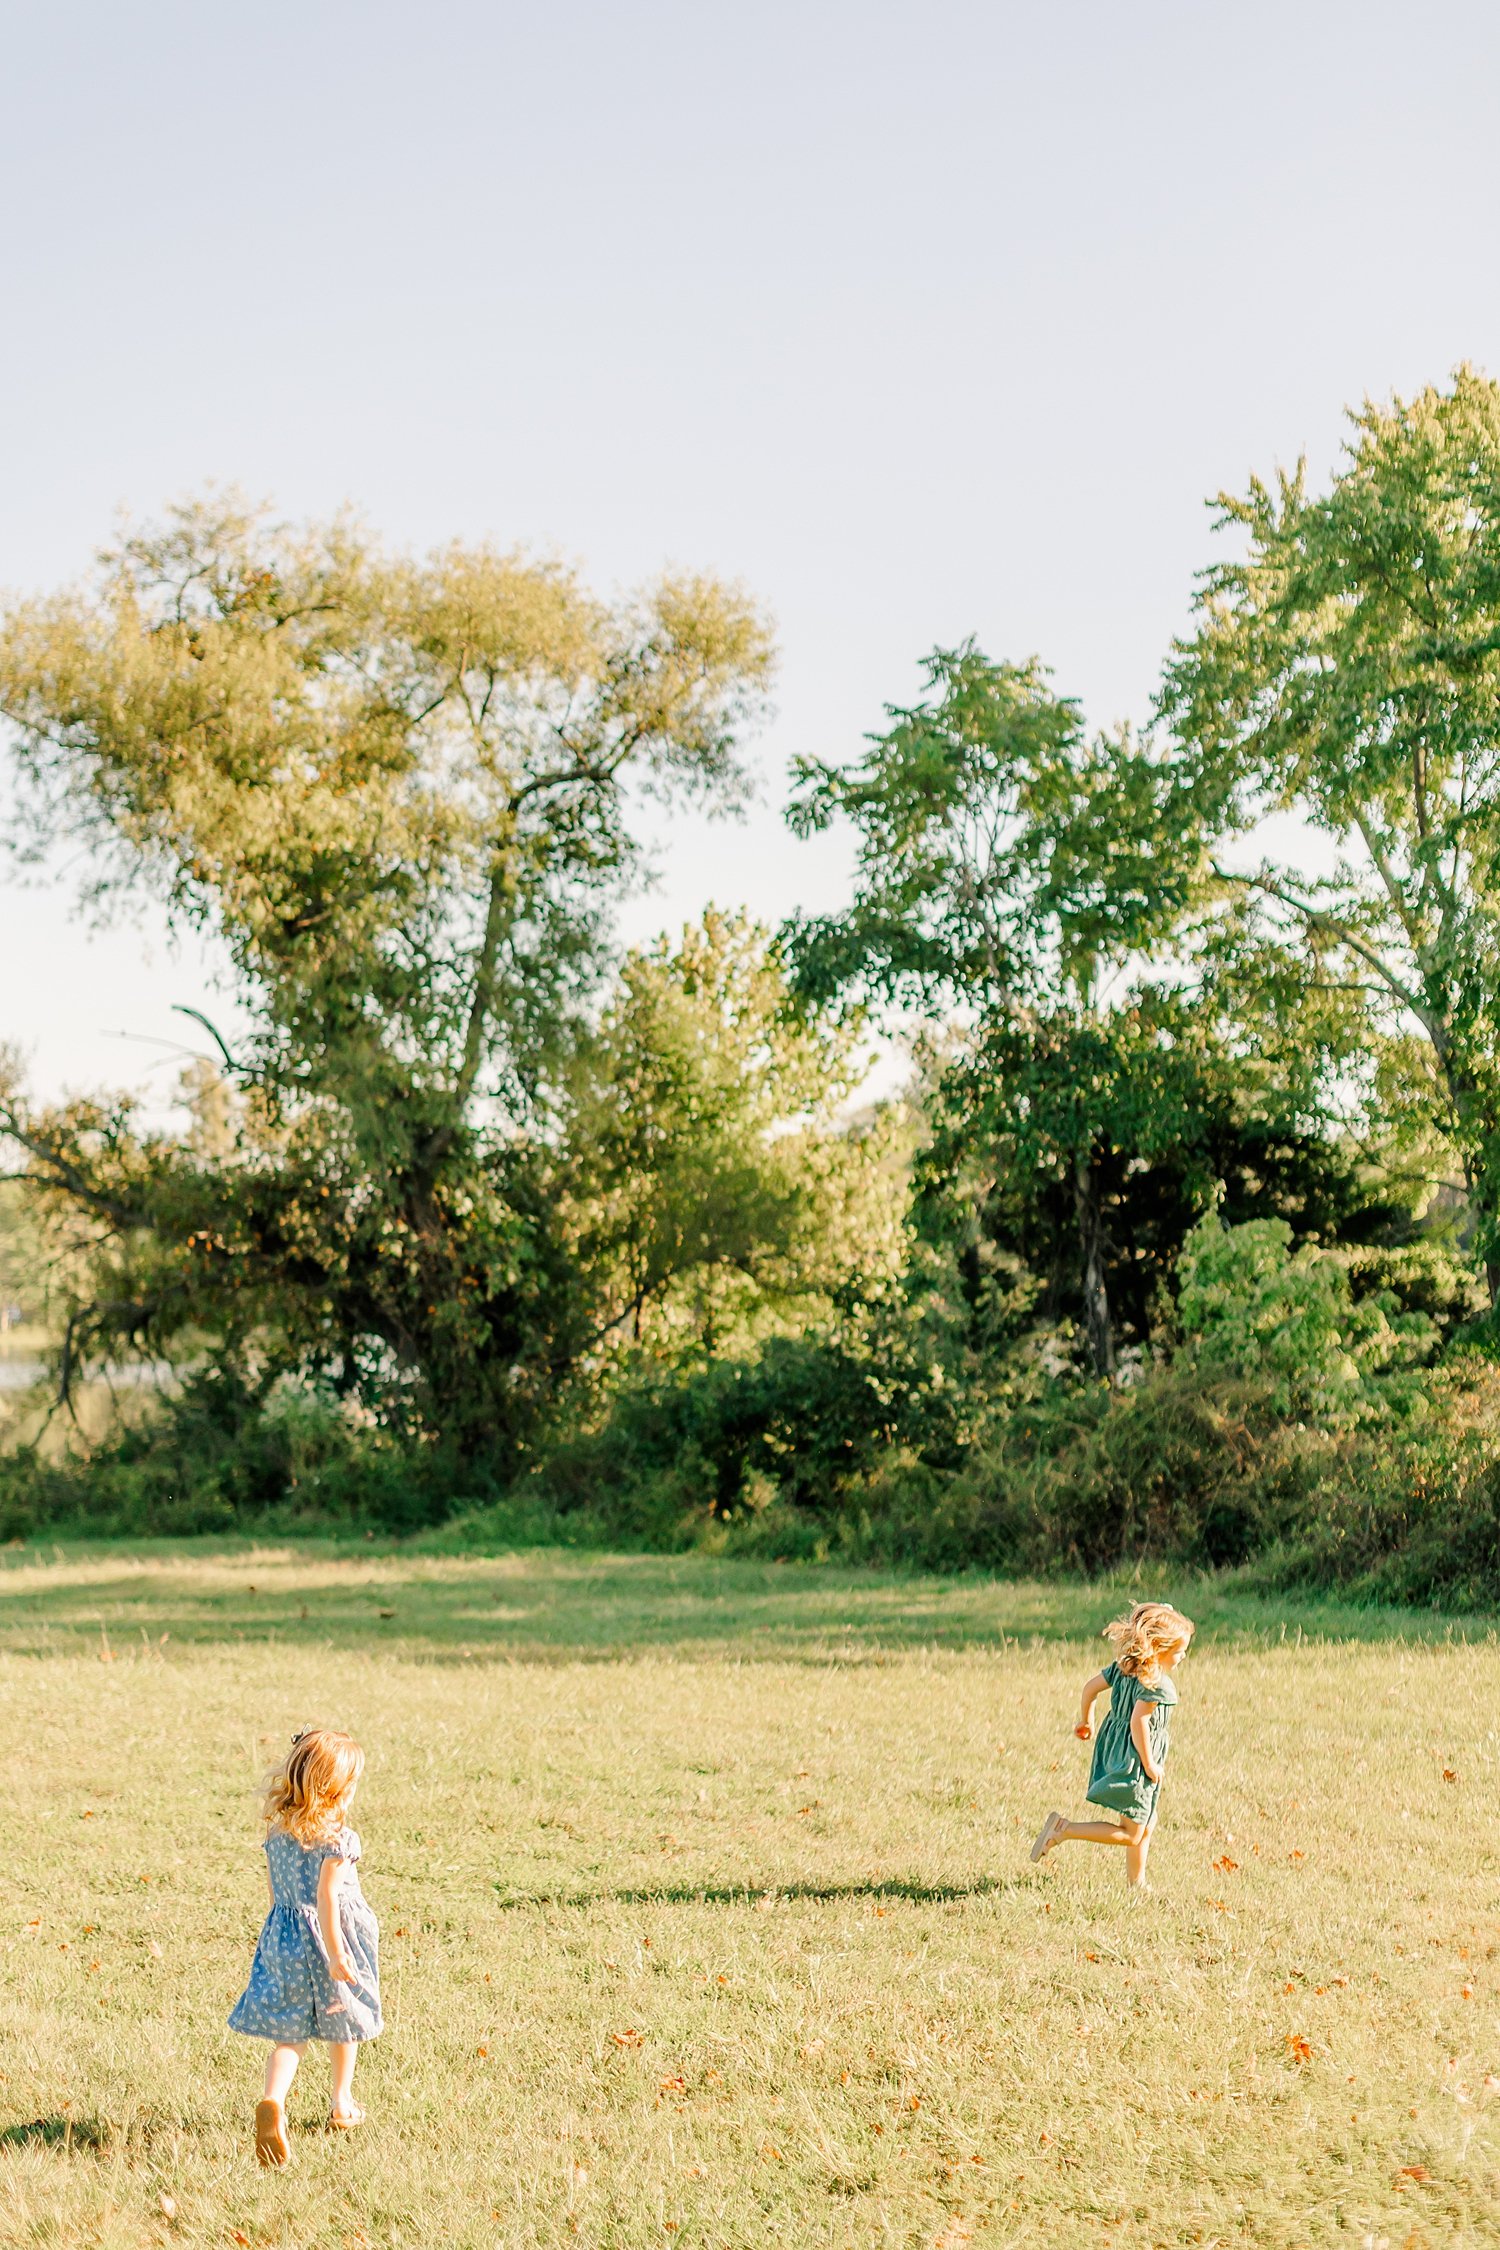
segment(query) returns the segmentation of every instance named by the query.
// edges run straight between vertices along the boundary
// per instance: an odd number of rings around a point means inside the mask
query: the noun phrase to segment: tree
[[[1243,553],[1204,574],[1195,633],[1175,646],[1160,701],[1183,758],[1184,805],[1216,848],[1214,871],[1243,941],[1265,940],[1300,960],[1307,984],[1336,987],[1362,1010],[1365,1047],[1382,1062],[1386,1085],[1419,1126],[1442,1131],[1480,1210],[1492,1298],[1500,1288],[1500,387],[1462,367],[1449,387],[1355,412],[1345,461],[1322,496],[1309,493],[1305,468],[1218,500],[1220,524],[1244,533]],[[1275,814],[1291,814],[1318,834],[1330,863],[1319,873],[1289,854],[1235,866],[1228,846]]]
[[[14,723],[26,832],[38,847],[68,833],[90,850],[102,906],[139,881],[155,884],[175,922],[214,927],[226,941],[254,1029],[234,1050],[203,1017],[227,1093],[212,1146],[141,1137],[126,1104],[78,1104],[38,1113],[11,1083],[0,1111],[38,1189],[97,1222],[99,1285],[70,1321],[65,1359],[131,1339],[160,1352],[185,1334],[207,1335],[267,1369],[296,1363],[467,1444],[512,1430],[588,1333],[557,1208],[557,1106],[599,992],[607,901],[637,863],[626,792],[639,787],[732,803],[742,783],[738,748],[770,675],[769,630],[743,594],[710,578],[674,577],[611,609],[559,564],[457,545],[420,561],[386,555],[354,525],[270,529],[237,504],[189,505],[104,557],[93,585],[13,609],[0,628],[0,710]]]
[[[1075,1319],[1086,1331],[1090,1306],[1105,1303],[1114,1329],[1144,1345],[1170,1302],[1176,1262],[1188,1232],[1215,1205],[1231,1223],[1274,1219],[1298,1239],[1402,1233],[1407,1213],[1381,1200],[1348,1151],[1321,1132],[1311,1085],[1239,1044],[1202,999],[1145,987],[1116,1009],[988,1024],[933,1076],[926,1095],[927,1140],[918,1158],[916,1224],[924,1239],[947,1244],[978,1337],[998,1302],[1007,1332],[1035,1312],[1049,1323]],[[1090,1149],[1098,1224],[1080,1241],[1074,1161],[1079,1148]],[[1115,1340],[1088,1336],[1091,1360],[1097,1367]],[[1033,1277],[1030,1290],[1017,1290],[1019,1272]]]
[[[861,1074],[857,1023],[795,1001],[768,933],[743,916],[709,911],[700,924],[629,957],[581,1068],[565,1144],[574,1187],[567,1216],[596,1300],[599,1340],[648,1346],[659,1356],[750,1350],[764,1338],[853,1310],[889,1281],[900,1260],[905,1202],[902,1168],[888,1120],[846,1126],[839,1113]]]
[[[1115,1356],[1099,1166],[1113,1142],[1110,1093],[1100,1100],[1099,1057],[1120,1041],[1106,998],[1107,984],[1137,950],[1168,929],[1188,896],[1193,870],[1169,774],[1126,733],[1087,739],[1076,704],[1053,694],[1039,665],[994,664],[970,642],[926,659],[927,697],[910,708],[888,707],[889,727],[850,768],[804,760],[791,819],[801,833],[825,827],[842,814],[858,831],[856,899],[847,914],[794,926],[787,938],[802,989],[814,995],[848,989],[957,1014],[968,1024],[970,1059],[958,1061],[949,1089],[956,1094],[980,1056],[1002,1069],[1013,1125],[1063,1163],[1073,1204],[1077,1262],[1092,1366],[1107,1377]]]

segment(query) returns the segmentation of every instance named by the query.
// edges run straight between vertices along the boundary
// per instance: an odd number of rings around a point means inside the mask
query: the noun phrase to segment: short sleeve
[[[1178,1700],[1177,1690],[1170,1680],[1160,1678],[1154,1682],[1137,1681],[1138,1700],[1155,1704],[1174,1705]]]
[[[323,1841],[317,1848],[319,1859],[336,1859],[342,1862],[353,1863],[359,1859],[361,1852],[360,1840],[356,1832],[344,1827],[338,1834]]]
[[[1119,1667],[1117,1661],[1111,1660],[1102,1670],[1101,1676],[1108,1686],[1112,1689],[1117,1685],[1120,1677]]]

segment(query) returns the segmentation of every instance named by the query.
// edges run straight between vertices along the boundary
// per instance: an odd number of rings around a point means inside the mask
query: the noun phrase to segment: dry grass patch
[[[478,1560],[326,1549],[215,1549],[13,1557],[0,1579],[0,1736],[8,1841],[0,1884],[0,2243],[471,2246],[864,2245],[1477,2243],[1500,2235],[1494,1815],[1500,1654],[1492,1639],[1401,1638],[1401,1620],[1332,1620],[1376,1637],[1298,1640],[1252,1604],[1182,1593],[1209,1630],[1188,1664],[1153,1892],[1132,1904],[1115,1857],[1071,1848],[1033,1871],[1024,1850],[1048,1802],[1076,1803],[1087,1756],[1071,1739],[1072,1703],[1110,1594],[545,1555]],[[262,1912],[253,1787],[272,1750],[311,1716],[351,1725],[371,1752],[360,1808],[366,1887],[382,1918],[388,2032],[360,2065],[364,2136],[321,2134],[327,2077],[314,2057],[294,2097],[297,2161],[285,2177],[258,2174],[248,2144],[260,2051],[224,2028]]]

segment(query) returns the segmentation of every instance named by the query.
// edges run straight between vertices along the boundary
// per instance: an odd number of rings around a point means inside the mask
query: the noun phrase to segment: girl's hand
[[[1074,1731],[1077,1738],[1084,1742],[1092,1739],[1092,1726],[1087,1723],[1081,1723],[1076,1726]]]
[[[342,1956],[329,1962],[329,1971],[334,1982],[342,1984],[352,1984],[355,1980],[355,1970]]]

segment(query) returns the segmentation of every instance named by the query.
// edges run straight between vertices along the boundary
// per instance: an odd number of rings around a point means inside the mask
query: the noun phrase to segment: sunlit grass
[[[1187,1668],[1152,1893],[1132,1904],[1116,1856],[1070,1847],[1034,1871],[1024,1851],[1049,1803],[1077,1803],[1086,1755],[1071,1739],[1074,1695],[1117,1597],[1106,1591],[906,1580],[670,1558],[411,1556],[363,1546],[12,1552],[0,1577],[0,1720],[8,1846],[0,1880],[0,2242],[426,2245],[861,2245],[1485,2242],[1500,2233],[1495,1844],[1500,1648],[1401,1616],[1273,1609],[1227,1592],[1169,1586],[1208,1627]],[[261,2051],[224,2028],[262,1910],[253,1784],[273,1749],[310,1716],[351,1725],[371,1752],[359,1810],[366,1887],[383,1920],[388,2032],[360,2064],[365,2136],[325,2138],[326,2074],[312,2057],[294,2097],[297,2161],[284,2177],[257,2173],[248,2140]]]

